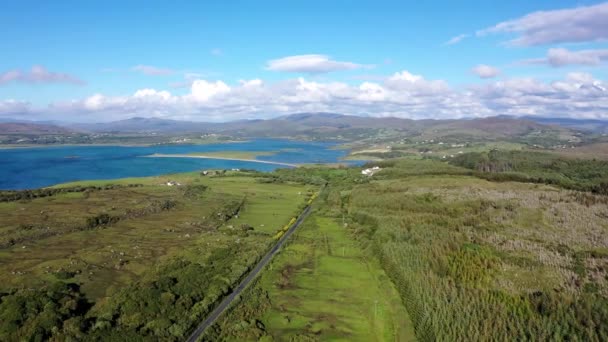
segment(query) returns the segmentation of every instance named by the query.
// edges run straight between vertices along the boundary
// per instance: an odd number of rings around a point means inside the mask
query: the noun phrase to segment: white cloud
[[[389,81],[398,82],[414,83],[423,80],[423,77],[419,75],[414,75],[407,71],[401,71],[403,72],[398,72],[389,77]]]
[[[461,34],[451,38],[451,39],[444,43],[444,45],[452,45],[456,44],[469,37],[469,35],[467,34]]]
[[[471,69],[471,71],[481,78],[484,79],[493,78],[497,76],[501,73],[499,69],[498,68],[483,64],[478,65]]]
[[[566,78],[567,81],[575,82],[581,84],[587,84],[591,83],[595,81],[594,77],[590,73],[578,72],[573,72],[568,74]]]
[[[95,95],[89,97],[84,100],[84,108],[88,110],[100,110],[104,108],[104,102],[105,98],[103,95],[99,94],[95,94]]]
[[[145,88],[124,96],[110,96],[95,94],[84,99],[53,103],[45,108],[33,107],[28,103],[9,100],[0,103],[0,115],[11,115],[20,112],[47,118],[55,116],[76,121],[98,121],[122,119],[134,116],[151,116],[202,121],[224,121],[249,118],[267,118],[288,113],[314,111],[326,111],[357,115],[386,116],[420,119],[432,118],[439,119],[469,117],[480,117],[504,114],[519,115],[540,115],[597,118],[608,118],[608,84],[586,73],[571,73],[563,79],[550,82],[545,82],[530,78],[514,78],[491,82],[463,89],[452,89],[444,80],[430,80],[407,71],[400,71],[379,81],[368,81],[353,85],[341,82],[322,82],[300,78],[268,83],[258,79],[243,80],[231,86],[223,82],[198,79],[193,82],[189,92],[183,95],[173,94],[169,91]]]
[[[587,118],[608,118],[608,94],[605,83],[586,73],[571,73],[563,80],[546,83],[530,78],[522,79],[512,79],[476,87],[472,90],[477,94],[483,105],[497,114],[557,116]]]
[[[521,61],[525,64],[546,64],[555,67],[560,67],[568,65],[580,65],[597,66],[608,60],[608,49],[596,49],[573,51],[563,48],[553,48],[548,50],[547,56],[544,58],[532,59]]]
[[[350,62],[336,61],[325,55],[310,54],[308,55],[302,55],[292,56],[271,60],[267,62],[266,69],[274,71],[289,72],[295,72],[315,74],[316,73],[325,73],[344,70],[351,70],[372,67]]]
[[[167,91],[158,91],[154,89],[142,89],[135,92],[133,96],[134,99],[140,99],[144,101],[170,102],[174,101],[176,99]]]
[[[140,72],[141,73],[150,76],[164,76],[173,74],[174,72],[173,70],[166,68],[161,68],[153,66],[145,65],[138,65],[131,68],[132,71]]]
[[[39,65],[33,65],[29,71],[11,70],[0,74],[0,85],[7,84],[13,82],[29,83],[33,84],[40,83],[63,83],[79,85],[83,85],[86,83],[74,76],[65,73],[51,72],[44,67]]]
[[[387,96],[387,92],[385,88],[380,85],[376,83],[368,82],[363,82],[359,87],[359,94],[357,95],[357,99],[363,101],[384,101]]]
[[[608,40],[608,1],[596,5],[557,10],[534,12],[516,19],[502,22],[494,26],[477,32],[478,36],[500,33],[514,33],[520,35],[508,43],[517,46],[534,46],[554,43],[587,42]]]
[[[31,110],[31,106],[29,102],[24,101],[20,101],[12,99],[8,99],[0,101],[0,116],[20,116],[24,115],[29,114]]]
[[[398,72],[389,77],[384,83],[387,88],[395,91],[406,92],[412,95],[426,95],[442,93],[449,91],[449,87],[445,81],[441,80],[425,80],[422,76],[413,74],[407,71],[401,71],[403,72]]]
[[[239,80],[240,85],[243,87],[258,87],[263,85],[263,81],[259,79],[254,79],[250,80]]]
[[[230,92],[231,88],[221,81],[211,82],[204,80],[197,80],[192,83],[191,90],[191,98],[196,101],[205,102],[214,97],[218,95],[224,94]]]

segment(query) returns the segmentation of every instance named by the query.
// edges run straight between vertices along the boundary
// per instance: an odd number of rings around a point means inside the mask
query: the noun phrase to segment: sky
[[[0,119],[96,122],[119,120],[136,116],[212,122],[273,117],[298,112],[331,112],[344,114],[421,119],[435,119],[516,115],[608,119],[608,2],[548,0],[476,1],[355,1],[261,1],[20,1],[0,1]]]

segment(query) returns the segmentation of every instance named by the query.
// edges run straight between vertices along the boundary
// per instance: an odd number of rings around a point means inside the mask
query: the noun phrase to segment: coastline
[[[143,156],[141,157],[152,158],[185,158],[208,159],[223,160],[234,161],[251,162],[267,164],[278,165],[290,167],[299,167],[299,164],[288,163],[282,162],[269,161],[253,159],[239,158],[233,158],[212,156],[202,155],[195,155],[173,154],[160,154],[156,153],[151,155]]]
[[[7,149],[32,148],[39,148],[62,147],[88,147],[86,146],[95,147],[141,147],[164,146],[176,146],[199,145],[205,145],[229,143],[243,143],[250,142],[250,140],[228,140],[226,141],[213,141],[198,143],[135,143],[131,144],[117,143],[103,143],[81,144],[12,144],[0,145],[0,150]]]

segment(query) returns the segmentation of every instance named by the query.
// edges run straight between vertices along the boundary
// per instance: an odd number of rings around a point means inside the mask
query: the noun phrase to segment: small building
[[[373,176],[373,174],[381,170],[381,168],[377,166],[373,166],[375,167],[365,169],[361,171],[361,175],[362,174],[366,176]]]

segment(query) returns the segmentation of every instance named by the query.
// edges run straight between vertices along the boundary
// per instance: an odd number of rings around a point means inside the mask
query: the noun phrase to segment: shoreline
[[[0,144],[0,150],[7,149],[32,148],[63,147],[110,146],[125,147],[142,147],[165,146],[196,145],[228,144],[239,143],[246,143],[258,139],[283,140],[299,142],[320,143],[324,143],[335,144],[335,146],[330,147],[330,149],[339,150],[347,150],[351,148],[347,147],[342,147],[343,143],[335,140],[325,140],[301,139],[290,137],[265,137],[261,138],[249,138],[242,140],[213,141],[194,143],[169,143],[171,142],[163,143],[94,143],[56,144]]]
[[[143,147],[166,146],[181,146],[194,145],[196,146],[201,145],[222,144],[243,143],[250,142],[250,140],[229,140],[225,141],[218,141],[198,143],[135,143],[131,144],[111,143],[103,143],[81,144],[8,144],[4,145],[0,144],[0,150],[5,149],[35,148],[65,147],[88,147],[86,146],[95,147]]]
[[[232,161],[253,162],[258,163],[278,165],[290,167],[299,167],[299,164],[288,163],[282,162],[269,161],[253,159],[237,158],[221,157],[201,155],[194,155],[172,154],[158,154],[156,153],[151,155],[143,156],[141,157],[152,158],[187,158],[206,159],[225,160]]]

